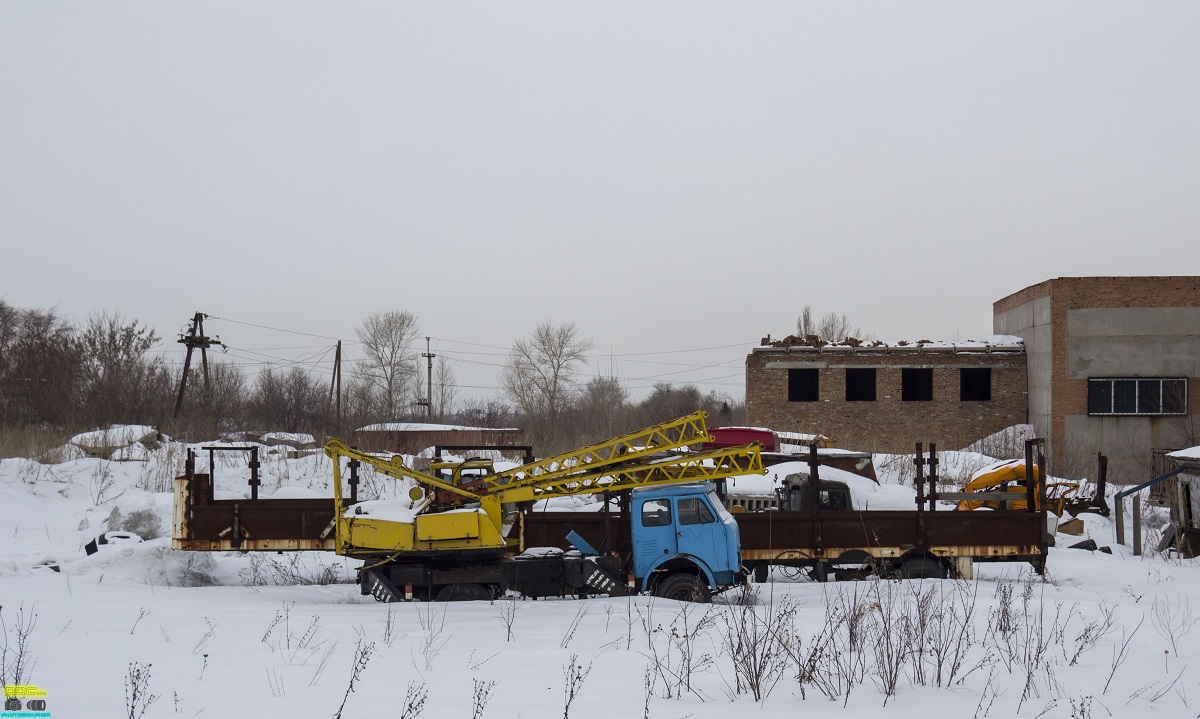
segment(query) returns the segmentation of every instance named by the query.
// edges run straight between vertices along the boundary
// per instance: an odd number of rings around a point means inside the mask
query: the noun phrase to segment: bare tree
[[[553,443],[558,435],[556,424],[565,407],[570,404],[570,392],[575,388],[575,380],[580,366],[585,363],[587,353],[594,346],[591,340],[581,337],[574,322],[557,325],[547,322],[538,325],[530,336],[515,341],[502,374],[502,382],[505,393],[525,416],[534,441]]]
[[[439,420],[443,420],[453,413],[458,390],[457,391],[456,377],[451,363],[446,357],[438,355],[436,363],[434,381],[434,412]]]
[[[140,326],[137,319],[127,323],[120,314],[98,312],[89,317],[83,328],[81,347],[84,359],[83,390],[84,412],[91,423],[101,425],[119,421],[156,421],[147,401],[156,381],[167,370],[161,358],[149,359],[145,355],[160,339],[155,330]]]
[[[251,413],[261,428],[281,431],[316,433],[320,431],[325,407],[325,387],[301,367],[293,367],[288,370],[266,369],[257,376],[251,406]]]
[[[514,412],[511,406],[499,400],[473,398],[464,401],[454,415],[457,423],[476,427],[497,428],[506,428],[514,426]]]
[[[11,306],[4,313],[4,345],[0,350],[0,419],[9,425],[28,425],[47,423],[59,426],[71,426],[77,421],[83,377],[82,347],[78,333],[72,324],[59,316],[55,310],[18,310],[14,318]]]
[[[415,387],[417,375],[417,354],[412,345],[420,332],[416,316],[407,310],[371,313],[356,330],[365,356],[356,365],[356,374],[369,383],[373,390],[380,396],[382,407],[388,419],[395,419],[406,410],[406,400]]]
[[[579,410],[583,431],[588,441],[614,436],[624,431],[628,407],[628,392],[614,376],[598,375],[587,382],[579,402]]]
[[[851,323],[847,315],[830,312],[818,320],[814,318],[811,307],[806,305],[797,319],[797,336],[803,338],[814,336],[827,343],[841,343],[847,338],[854,338],[860,340],[870,339],[869,335],[865,334],[861,328]]]

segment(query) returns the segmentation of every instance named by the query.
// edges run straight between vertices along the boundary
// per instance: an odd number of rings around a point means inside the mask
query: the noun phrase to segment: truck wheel
[[[938,560],[927,557],[913,557],[903,562],[900,568],[900,576],[905,579],[944,578],[948,577],[946,569]]]
[[[492,600],[492,595],[488,588],[481,584],[468,583],[445,585],[435,594],[434,601],[457,601]]]
[[[700,576],[682,572],[670,575],[656,584],[654,591],[655,596],[681,601],[698,602],[703,603],[711,600],[711,592],[708,586]]]
[[[753,576],[755,584],[761,584],[769,582],[770,569],[770,565],[766,564],[759,564],[754,567],[753,572]]]

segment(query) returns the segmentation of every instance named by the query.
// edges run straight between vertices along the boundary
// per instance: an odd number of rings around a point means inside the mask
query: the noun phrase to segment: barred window
[[[1183,415],[1187,413],[1187,378],[1088,378],[1088,415]]]

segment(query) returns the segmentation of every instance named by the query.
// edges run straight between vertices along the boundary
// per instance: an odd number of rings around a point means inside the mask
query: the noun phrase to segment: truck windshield
[[[711,507],[715,508],[716,512],[723,524],[732,524],[736,521],[726,508],[718,496],[715,491],[710,491],[706,496]]]

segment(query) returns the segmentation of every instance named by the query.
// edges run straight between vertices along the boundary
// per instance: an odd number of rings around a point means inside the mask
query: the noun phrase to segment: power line
[[[219,317],[211,315],[206,315],[211,319],[219,320],[236,324],[254,327],[279,332],[312,337],[337,341],[341,340],[341,338],[297,331],[274,327]],[[361,343],[350,341],[344,341],[344,343],[353,344],[359,344]]]

